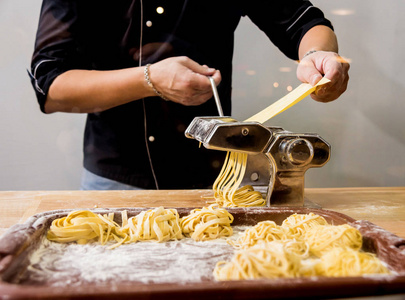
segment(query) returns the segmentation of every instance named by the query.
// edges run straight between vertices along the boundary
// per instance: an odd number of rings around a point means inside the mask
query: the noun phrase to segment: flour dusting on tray
[[[122,245],[116,249],[110,250],[96,242],[83,245],[73,243],[65,244],[55,243],[43,238],[38,248],[30,257],[30,264],[27,270],[20,279],[20,284],[43,284],[55,286],[76,286],[84,284],[109,282],[108,284],[126,282],[137,283],[182,283],[208,281],[214,280],[212,275],[216,262],[223,260],[229,260],[233,254],[233,248],[223,239],[201,242],[197,242],[189,238],[177,241],[171,241],[163,243],[151,242],[140,242]],[[239,230],[234,227],[234,237],[247,227],[242,225]]]

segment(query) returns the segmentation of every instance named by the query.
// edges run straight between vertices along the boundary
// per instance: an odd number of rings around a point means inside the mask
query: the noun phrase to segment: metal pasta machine
[[[305,173],[309,168],[320,167],[327,163],[330,157],[331,146],[317,134],[307,133],[295,133],[287,131],[280,127],[266,127],[257,122],[239,122],[230,117],[196,117],[190,124],[185,133],[186,137],[195,139],[203,144],[208,149],[227,151],[243,152],[248,154],[246,170],[242,185],[252,185],[254,189],[260,191],[265,198],[268,206],[304,206],[304,179]]]

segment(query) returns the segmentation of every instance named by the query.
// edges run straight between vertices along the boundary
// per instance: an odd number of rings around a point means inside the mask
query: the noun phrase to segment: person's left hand
[[[346,61],[335,52],[323,51],[317,51],[310,54],[303,58],[300,62],[297,69],[297,76],[300,81],[314,85],[324,76],[332,81],[324,85],[317,89],[311,96],[315,100],[321,102],[329,102],[335,100],[346,90],[349,78],[348,72],[350,67],[349,63]]]

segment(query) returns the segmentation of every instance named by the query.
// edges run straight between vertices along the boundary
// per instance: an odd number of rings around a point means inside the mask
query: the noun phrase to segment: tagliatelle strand
[[[122,228],[122,232],[128,233],[129,239],[125,243],[140,241],[146,241],[155,240],[159,242],[163,242],[171,240],[178,240],[183,238],[182,232],[179,223],[179,216],[177,210],[173,209],[165,209],[162,207],[145,211],[144,211],[137,215],[128,219],[128,224]]]
[[[366,252],[362,252],[348,247],[337,247],[330,250],[323,255],[315,266],[315,274],[319,276],[336,277],[358,276],[376,274],[388,274],[390,273],[386,266],[377,258],[375,254]]]
[[[310,228],[305,232],[305,238],[308,243],[310,247],[310,252],[317,257],[321,257],[325,253],[337,247],[350,248],[356,250],[360,250],[362,246],[362,238],[361,234],[358,230],[351,226],[347,224],[335,226],[332,225],[318,226]]]
[[[285,251],[283,244],[277,241],[273,241],[268,243],[256,245],[246,249],[236,251],[230,262],[226,262],[222,261],[217,263],[213,273],[216,280],[236,280],[247,279],[270,278],[283,278],[296,277],[299,275],[300,259],[296,254]]]
[[[359,231],[348,224],[338,225],[331,225],[322,217],[312,213],[307,214],[293,214],[284,220],[281,226],[272,221],[262,221],[244,231],[237,240],[227,241],[237,249],[232,259],[227,262],[221,261],[216,264],[213,274],[217,280],[231,280],[265,278],[280,278],[314,276],[326,276],[330,277],[349,276],[360,276],[366,274],[389,274],[387,267],[377,258],[375,254],[361,251],[362,243],[362,237]],[[117,242],[108,248],[112,249],[126,243],[142,241],[153,241],[162,242],[181,239],[185,236],[189,236],[197,241],[202,241],[232,235],[232,228],[233,216],[225,209],[212,206],[193,210],[186,216],[180,219],[177,210],[160,207],[142,212],[135,216],[128,219],[126,211],[121,212],[122,227],[115,222],[113,213],[101,215],[85,210],[71,212],[66,216],[53,221],[47,234],[48,240],[64,243],[72,242],[85,243],[98,240],[100,244],[104,245],[112,239]]]
[[[188,236],[197,241],[201,241],[215,239],[220,237],[224,237],[231,236],[233,232],[231,225],[234,218],[226,209],[218,208],[215,204],[208,207],[204,207],[201,209],[195,209],[190,211],[189,215],[182,218],[180,223],[183,233]]]
[[[78,211],[74,211],[70,213],[65,217],[53,221],[47,234],[49,240],[63,243],[72,242],[74,241],[80,244],[83,244],[95,239],[98,238],[99,242],[103,245],[115,236],[121,236],[119,225],[115,223],[112,219],[113,216],[101,216],[85,210],[80,210]]]
[[[119,226],[114,220],[114,214],[103,215],[84,210],[70,212],[68,216],[54,220],[47,234],[49,240],[62,243],[74,242],[81,243],[86,243],[97,239],[100,244],[105,245],[109,240],[114,240],[117,242],[108,248],[113,249],[125,243],[129,243],[141,241],[150,241],[165,242],[171,240],[178,240],[184,238],[183,232],[195,240],[206,240],[213,239],[224,236],[224,237],[231,236],[233,232],[231,225],[233,220],[233,216],[223,208],[218,208],[217,205],[212,205],[206,208],[192,210],[189,215],[184,217],[180,220],[179,214],[176,209],[165,209],[161,207],[144,211],[128,219],[127,213],[125,210],[121,212],[122,226]]]
[[[281,227],[272,221],[264,221],[257,223],[254,227],[247,229],[235,240],[227,240],[236,250],[234,255],[230,261],[221,261],[217,263],[213,273],[216,280],[233,280],[246,279],[320,276],[336,277],[341,276],[360,276],[366,274],[386,274],[390,272],[374,254],[361,251],[362,243],[362,237],[359,231],[348,224],[340,225],[330,225],[323,217],[312,213],[307,214],[293,214],[283,221]]]
[[[253,187],[249,185],[239,188],[243,179],[245,174],[248,154],[235,152],[227,152],[227,154],[222,168],[218,176],[213,185],[214,195],[215,200],[218,205],[224,207],[240,207],[263,206],[267,203],[259,191],[254,191]]]

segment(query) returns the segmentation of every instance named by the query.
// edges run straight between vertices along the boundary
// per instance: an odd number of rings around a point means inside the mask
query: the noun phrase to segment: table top
[[[198,207],[207,206],[207,197],[214,195],[211,190],[139,190],[135,191],[0,191],[0,235],[4,233],[6,229],[15,224],[24,222],[31,216],[38,213],[53,210],[64,209],[120,208],[125,207],[157,207],[162,206],[166,208],[175,207]],[[327,210],[331,210],[345,214],[357,220],[367,220],[405,239],[405,187],[380,187],[378,188],[311,188],[305,189],[305,198]]]
[[[63,209],[121,208],[140,207],[155,207],[162,206],[166,208],[179,207],[198,207],[207,206],[207,202],[213,194],[212,190],[142,190],[138,191],[0,191],[0,236],[12,225],[25,222],[29,217],[38,213],[54,210]],[[367,220],[405,239],[405,187],[383,187],[379,188],[317,188],[305,189],[305,199],[325,209],[345,214],[357,220]],[[374,296],[369,299],[394,300],[404,299],[405,294]]]

